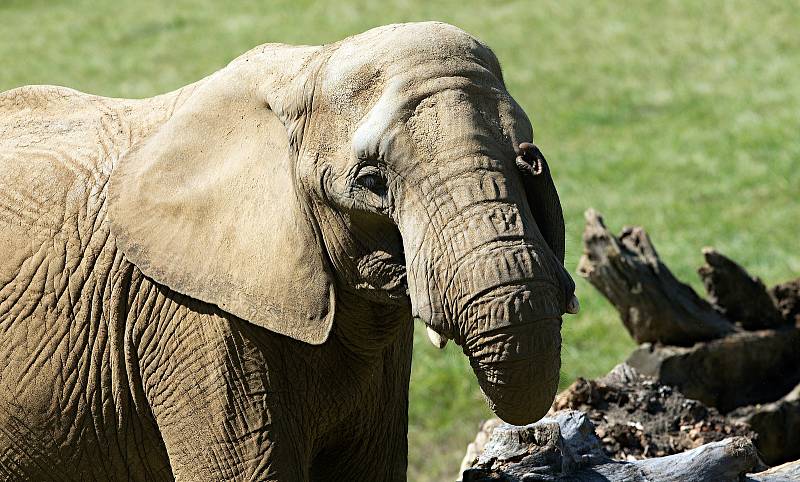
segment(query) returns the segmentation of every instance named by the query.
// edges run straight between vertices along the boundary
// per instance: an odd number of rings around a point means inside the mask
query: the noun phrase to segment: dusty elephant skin
[[[538,420],[549,408],[559,380],[561,314],[577,309],[572,281],[563,268],[564,230],[560,204],[546,163],[535,159],[536,172],[522,176],[515,164],[519,144],[533,140],[528,118],[506,91],[496,58],[487,47],[457,28],[437,23],[385,26],[322,48],[268,44],[251,50],[211,76],[175,92],[144,100],[107,99],[49,85],[24,87],[0,94],[0,476],[15,480],[405,480],[408,389],[414,317],[423,320],[437,344],[452,340],[464,348],[491,407],[505,420],[519,424]]]

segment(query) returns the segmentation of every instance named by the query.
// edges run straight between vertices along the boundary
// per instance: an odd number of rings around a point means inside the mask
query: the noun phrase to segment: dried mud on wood
[[[708,294],[708,302],[675,278],[660,259],[647,233],[641,227],[627,227],[617,238],[607,230],[600,215],[588,209],[584,234],[584,254],[578,269],[619,311],[624,325],[640,345],[626,361],[641,374],[653,377],[665,390],[670,387],[724,414],[732,411],[725,424],[746,423],[757,433],[756,444],[770,464],[783,462],[800,456],[800,402],[796,393],[800,377],[800,278],[767,289],[762,281],[735,262],[712,248],[703,249],[705,263],[698,271]],[[637,444],[660,450],[663,445],[640,435],[634,428],[649,422],[649,414],[633,410],[633,429],[615,424],[610,430],[608,452],[633,450],[634,458]],[[583,397],[613,398],[626,390],[609,391],[602,378],[593,382],[581,380],[563,395],[572,397],[572,408],[607,410],[606,418],[616,416],[613,403],[602,407],[574,403]],[[676,448],[687,447],[692,443],[678,437]],[[598,430],[604,435],[605,427],[598,421]],[[647,432],[656,433],[655,427],[647,427]],[[692,416],[688,405],[684,417]]]
[[[631,460],[669,455],[680,453],[707,443],[721,440],[731,436],[744,436],[753,439],[757,435],[746,424],[728,420],[717,411],[696,400],[688,399],[678,391],[649,377],[643,376],[627,365],[623,364],[618,366],[607,375],[596,380],[579,379],[558,396],[553,406],[554,410],[570,409],[584,411],[594,424],[606,454],[614,460]]]
[[[737,410],[737,420],[749,422],[762,437],[756,441],[770,463],[782,462],[797,456],[800,451],[800,402],[785,397],[800,381],[800,278],[767,289],[762,281],[737,263],[712,248],[703,249],[705,263],[698,271],[708,294],[710,303],[675,278],[659,258],[651,240],[641,227],[627,227],[617,238],[609,232],[598,212],[587,210],[584,237],[584,254],[578,269],[619,311],[624,325],[640,345],[626,361],[640,373],[724,413]]]

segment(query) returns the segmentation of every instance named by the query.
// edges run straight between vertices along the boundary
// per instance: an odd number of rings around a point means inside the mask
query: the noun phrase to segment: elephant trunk
[[[560,332],[565,293],[557,270],[563,270],[546,247],[541,246],[541,255],[528,245],[509,247],[501,244],[493,249],[494,255],[488,256],[479,252],[468,258],[470,269],[463,272],[454,284],[469,286],[470,295],[464,293],[454,305],[459,328],[456,338],[469,358],[471,365],[491,409],[503,420],[516,424],[530,423],[544,415],[550,407],[558,385],[560,365],[561,336]]]
[[[532,422],[545,414],[555,394],[559,377],[561,340],[560,331],[561,317],[574,289],[574,284],[553,251],[546,243],[523,196],[516,199],[508,194],[515,186],[501,185],[509,178],[497,178],[490,192],[501,194],[477,199],[475,194],[459,209],[458,186],[452,186],[450,192],[455,194],[447,205],[438,206],[426,225],[419,222],[400,227],[405,241],[411,241],[406,249],[408,281],[414,314],[423,320],[431,330],[461,345],[470,362],[491,408],[504,420],[518,424]],[[413,230],[419,224],[427,226],[423,231]]]
[[[555,286],[539,284],[529,284],[500,287],[489,292],[472,302],[466,311],[465,318],[483,318],[484,331],[477,330],[466,339],[463,347],[490,407],[500,418],[510,423],[520,425],[532,422],[542,417],[549,409],[558,386],[560,365],[561,333],[561,320],[549,298],[557,296]],[[493,325],[504,325],[497,328]]]

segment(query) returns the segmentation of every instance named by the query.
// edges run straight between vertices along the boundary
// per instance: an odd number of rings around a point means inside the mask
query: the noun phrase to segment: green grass
[[[31,83],[60,84],[107,96],[140,97],[171,90],[210,73],[250,47],[264,42],[327,43],[381,24],[434,18],[456,24],[489,43],[503,63],[508,88],[534,120],[536,139],[550,160],[564,204],[568,231],[568,266],[573,271],[581,251],[582,211],[590,206],[600,209],[615,232],[624,223],[645,225],[666,262],[680,278],[700,287],[694,271],[701,264],[700,247],[712,244],[772,284],[800,273],[800,39],[800,8],[791,2],[685,1],[515,1],[487,2],[410,0],[314,3],[305,1],[242,2],[152,1],[94,3],[87,1],[0,1],[0,90]],[[415,345],[410,416],[410,481],[436,481],[454,478],[459,461],[480,420],[488,414],[464,357],[452,345],[442,353],[430,347],[420,329]],[[583,313],[565,320],[562,387],[578,376],[597,376],[623,360],[633,345],[611,307],[584,280],[577,281]]]

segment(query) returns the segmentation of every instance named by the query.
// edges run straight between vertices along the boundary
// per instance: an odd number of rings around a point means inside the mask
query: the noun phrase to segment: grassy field
[[[700,247],[712,244],[771,283],[800,274],[800,4],[782,1],[638,1],[484,1],[472,3],[465,0],[345,1],[316,3],[298,0],[265,2],[155,1],[119,2],[0,0],[0,90],[33,83],[60,84],[107,96],[142,97],[174,89],[214,71],[248,48],[264,42],[328,43],[381,24],[437,18],[458,25],[491,45],[503,64],[508,88],[533,119],[537,140],[551,163],[565,210],[568,233],[568,266],[573,272],[581,252],[582,211],[591,206],[601,211],[615,232],[625,223],[646,226],[663,258],[679,277],[700,288],[694,269],[701,264]],[[416,481],[453,480],[464,449],[481,419],[488,414],[464,356],[450,345],[442,354],[431,347],[418,329],[412,378],[409,480]],[[579,376],[599,376],[624,358],[633,345],[609,304],[581,279],[577,287],[584,311],[564,322],[562,387]]]

